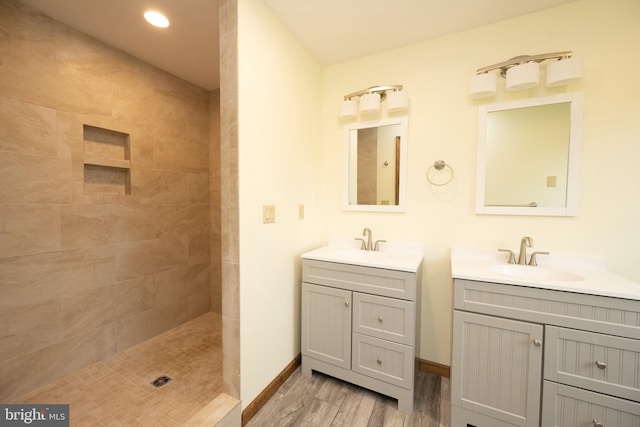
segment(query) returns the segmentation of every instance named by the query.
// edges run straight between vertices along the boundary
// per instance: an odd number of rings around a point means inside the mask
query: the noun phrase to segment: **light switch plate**
[[[557,177],[555,176],[547,176],[547,187],[556,187],[556,183]]]
[[[305,212],[304,211],[304,204],[299,204],[298,207],[298,217],[300,220],[304,219]]]
[[[263,208],[263,222],[264,224],[275,223],[275,206],[273,205],[264,205]]]

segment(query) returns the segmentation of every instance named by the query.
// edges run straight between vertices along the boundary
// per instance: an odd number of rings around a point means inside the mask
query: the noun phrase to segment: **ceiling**
[[[316,2],[309,0],[262,0],[324,66],[383,51],[571,2],[575,0],[323,0]],[[59,21],[206,89],[219,88],[218,50],[218,0],[19,0],[24,3]],[[165,13],[171,22],[170,27],[163,30],[152,27],[142,19],[143,12],[151,8]]]

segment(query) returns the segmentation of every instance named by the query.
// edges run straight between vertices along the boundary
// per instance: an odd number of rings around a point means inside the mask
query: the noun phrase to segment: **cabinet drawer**
[[[407,345],[413,345],[414,341],[414,324],[415,304],[414,302],[370,295],[366,294],[354,293],[353,298],[353,330],[358,333],[392,341]]]
[[[633,402],[604,395],[544,380],[543,390],[542,426],[549,427],[553,426],[564,427],[602,426],[607,427],[627,427],[640,425],[640,403]]]
[[[557,327],[548,326],[545,331],[545,379],[596,391],[636,401],[640,400],[640,341],[613,336]]]
[[[414,301],[416,293],[416,273],[400,271],[338,263],[304,259],[302,263],[302,280],[305,282],[323,285],[360,292],[380,295]]]
[[[414,349],[411,347],[355,333],[353,333],[352,348],[352,370],[367,376],[407,389],[411,389],[413,383],[414,367]]]

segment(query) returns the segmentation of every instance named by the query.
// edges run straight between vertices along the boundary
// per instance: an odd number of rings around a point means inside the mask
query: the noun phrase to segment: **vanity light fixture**
[[[162,13],[155,11],[145,11],[144,16],[145,20],[152,25],[161,28],[167,28],[169,25],[169,20]]]
[[[339,118],[356,118],[358,113],[358,102],[353,98],[359,98],[359,112],[362,114],[374,114],[380,111],[381,102],[386,99],[387,112],[396,112],[408,109],[409,105],[409,100],[408,93],[402,90],[403,85],[388,85],[384,86],[374,86],[360,91],[345,95],[340,107]]]
[[[497,91],[497,74],[488,72],[498,70],[501,76],[507,79],[505,87],[507,91],[523,90],[535,87],[539,84],[540,63],[547,60],[557,60],[546,67],[546,87],[553,87],[567,85],[578,81],[582,76],[582,62],[578,59],[573,57],[571,51],[565,51],[532,55],[523,55],[515,57],[503,62],[480,68],[476,71],[476,75],[471,78],[469,89],[469,97],[476,99],[488,97],[495,95]]]

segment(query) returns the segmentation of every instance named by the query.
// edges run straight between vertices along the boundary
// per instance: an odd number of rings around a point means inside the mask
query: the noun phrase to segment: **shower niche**
[[[129,134],[84,124],[83,131],[84,155],[83,159],[84,167],[84,194],[131,195],[130,152],[130,145]]]

